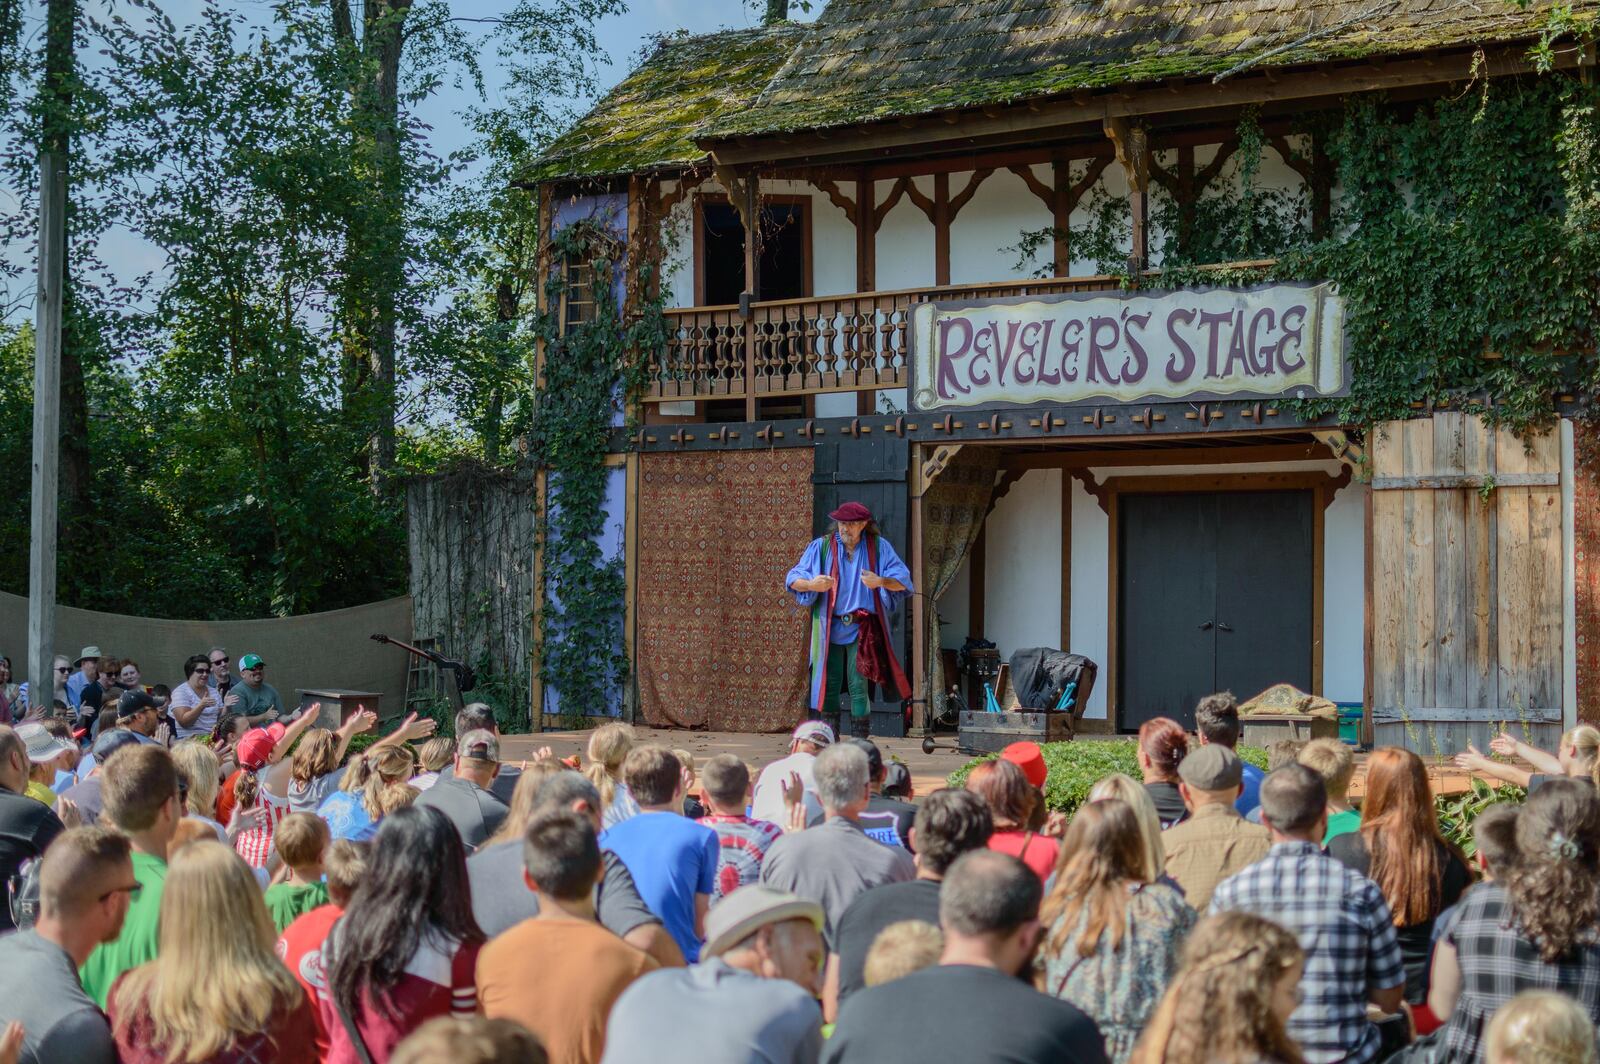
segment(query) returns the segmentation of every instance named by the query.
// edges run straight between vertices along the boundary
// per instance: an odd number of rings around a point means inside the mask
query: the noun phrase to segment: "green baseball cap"
[[[260,656],[252,653],[244,655],[239,662],[239,666],[241,670],[253,669],[264,666],[265,663]]]

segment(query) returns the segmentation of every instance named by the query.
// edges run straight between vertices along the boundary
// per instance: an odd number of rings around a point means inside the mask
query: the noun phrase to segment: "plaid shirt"
[[[1588,1014],[1592,1022],[1600,1022],[1600,945],[1593,934],[1569,956],[1551,964],[1541,961],[1537,948],[1517,929],[1508,893],[1502,884],[1488,883],[1474,887],[1463,897],[1447,939],[1457,948],[1463,980],[1459,1000],[1442,1033],[1444,1052],[1435,1059],[1474,1062],[1484,1059],[1484,1035],[1493,1012],[1521,991],[1535,989],[1556,991],[1576,1001]]]
[[[1403,984],[1405,975],[1391,912],[1376,884],[1323,853],[1313,842],[1276,843],[1264,859],[1222,882],[1213,894],[1209,912],[1244,911],[1273,920],[1296,934],[1306,955],[1301,1002],[1289,1019],[1288,1032],[1298,1041],[1309,1064],[1365,1064],[1378,1054],[1379,1032],[1367,1019],[1366,1004],[1370,989],[1386,989]]]

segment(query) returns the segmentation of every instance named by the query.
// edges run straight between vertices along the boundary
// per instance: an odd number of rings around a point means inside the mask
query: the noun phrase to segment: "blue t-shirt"
[[[1248,817],[1252,810],[1258,808],[1260,803],[1259,792],[1265,773],[1255,765],[1245,762],[1242,766],[1242,783],[1243,789],[1235,804],[1236,811],[1242,816]]]
[[[329,824],[331,840],[368,841],[376,834],[377,824],[368,813],[359,795],[349,792],[337,791],[327,797],[317,810],[317,814]]]
[[[679,815],[665,812],[644,812],[614,825],[600,835],[600,846],[614,853],[630,870],[641,898],[674,938],[689,963],[698,961],[701,943],[695,931],[696,894],[713,894],[721,846],[716,832]]]

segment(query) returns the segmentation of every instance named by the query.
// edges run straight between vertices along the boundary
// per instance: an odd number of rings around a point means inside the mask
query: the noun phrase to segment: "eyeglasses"
[[[58,673],[70,673],[72,669],[68,666],[57,666],[54,671]]]
[[[191,675],[209,675],[210,671],[209,667],[196,667]]]
[[[99,902],[104,902],[117,893],[128,893],[130,901],[138,897],[142,889],[142,884],[136,882],[130,885],[117,887],[100,895],[98,899]]]
[[[219,659],[211,659],[210,665],[214,666],[225,665],[230,662],[230,658],[226,656]]]

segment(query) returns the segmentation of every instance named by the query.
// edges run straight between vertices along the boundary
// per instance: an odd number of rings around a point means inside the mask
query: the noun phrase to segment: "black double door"
[[[1195,702],[1211,692],[1231,689],[1242,701],[1275,683],[1286,682],[1310,690],[1313,648],[1314,502],[1310,491],[1262,491],[1256,492],[1124,494],[1118,498],[1118,727],[1129,732],[1151,718],[1166,715],[1192,730]]]

